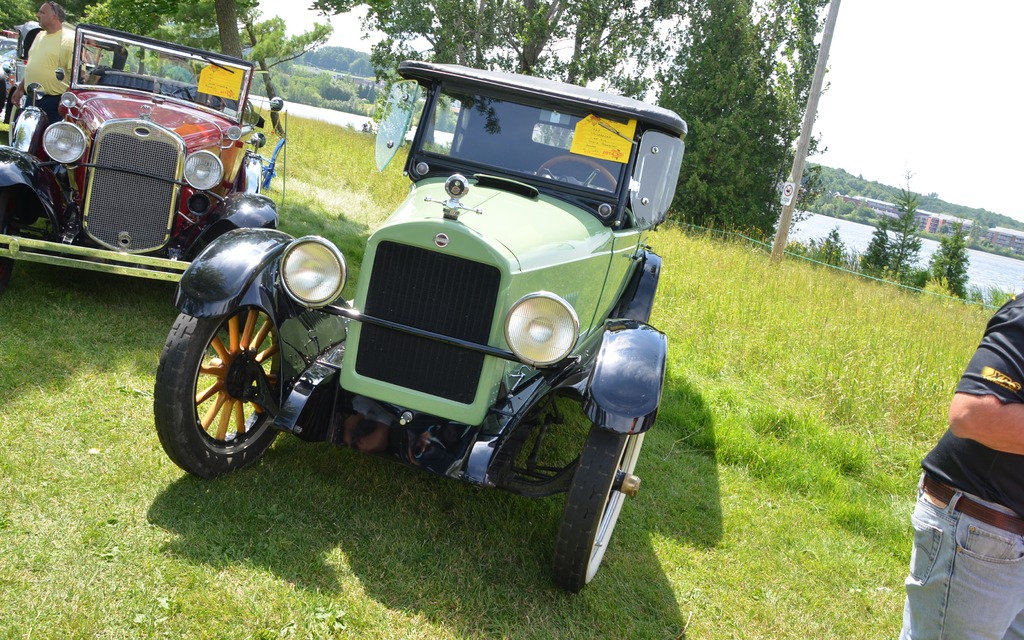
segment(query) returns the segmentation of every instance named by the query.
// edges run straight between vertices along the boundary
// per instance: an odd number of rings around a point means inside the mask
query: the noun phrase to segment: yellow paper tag
[[[625,124],[591,115],[578,122],[576,126],[570,151],[572,153],[622,163],[627,163],[631,152],[632,142],[636,127],[636,119],[631,119]]]
[[[243,70],[226,68],[211,65],[204,68],[201,72],[198,85],[198,91],[214,96],[229,99],[238,99],[244,75]]]

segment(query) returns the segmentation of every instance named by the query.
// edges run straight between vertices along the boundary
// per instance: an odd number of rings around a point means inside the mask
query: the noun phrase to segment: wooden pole
[[[771,256],[771,262],[780,262],[787,244],[792,216],[799,193],[805,161],[823,82],[830,47],[840,0],[832,0],[826,20],[812,84],[803,120],[801,133],[790,175],[789,182],[794,185],[794,192],[788,203],[784,205],[774,241]]]

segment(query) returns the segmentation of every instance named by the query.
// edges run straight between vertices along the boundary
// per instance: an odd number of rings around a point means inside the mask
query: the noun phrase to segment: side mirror
[[[280,112],[284,107],[284,100],[279,97],[275,97],[270,100],[270,110],[273,112]]]
[[[253,146],[256,151],[266,145],[266,136],[262,133],[257,132],[251,137],[249,141]]]

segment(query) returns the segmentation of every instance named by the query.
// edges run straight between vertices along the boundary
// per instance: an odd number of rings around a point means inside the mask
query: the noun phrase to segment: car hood
[[[194,108],[186,108],[175,102],[94,91],[75,92],[80,102],[78,124],[89,131],[94,131],[108,121],[124,119],[145,119],[176,133],[185,140],[187,150],[208,146],[221,139],[223,133],[232,123],[226,119]]]
[[[444,220],[442,201],[448,200],[442,181],[426,180],[415,184],[409,196],[389,220],[388,225],[436,220],[466,228],[499,251],[507,254],[524,271],[540,268],[552,262],[569,262],[587,257],[606,249],[611,239],[611,231],[594,216],[563,201],[543,195],[532,198],[500,189],[476,186],[461,200],[461,206],[478,211],[460,210],[457,221]]]

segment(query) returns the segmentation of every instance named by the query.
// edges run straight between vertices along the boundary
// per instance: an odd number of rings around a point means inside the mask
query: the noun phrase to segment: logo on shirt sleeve
[[[1015,381],[1005,374],[988,366],[982,367],[981,375],[984,379],[992,382],[1017,393],[1021,390],[1021,384]]]

